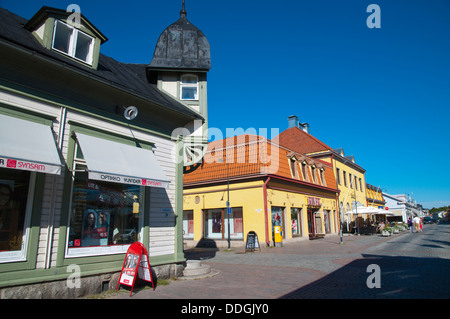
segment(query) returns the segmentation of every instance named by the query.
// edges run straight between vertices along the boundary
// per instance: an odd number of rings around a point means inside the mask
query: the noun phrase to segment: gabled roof
[[[24,26],[25,29],[32,31],[35,29],[46,20],[48,16],[52,14],[58,16],[65,17],[65,18],[69,17],[72,13],[65,10],[49,7],[44,5]],[[89,28],[101,41],[102,44],[108,40],[106,36],[99,30],[82,14],[80,14],[80,19],[82,22],[82,24]]]
[[[345,162],[350,165],[357,169],[366,172],[362,167],[355,163],[354,156],[352,155],[347,156],[343,156],[343,149],[341,148],[334,149],[329,146],[310,134],[304,131],[298,127],[291,127],[282,132],[276,137],[279,140],[279,144],[301,154],[307,154],[311,157],[318,157],[322,154],[314,154],[317,153],[324,153],[329,152],[335,155],[335,158]]]
[[[16,15],[5,9],[0,7],[0,42],[5,42],[17,46],[34,54],[39,54],[44,58],[59,63],[65,67],[69,67],[84,74],[88,78],[97,80],[144,99],[169,110],[177,112],[193,119],[202,117],[197,113],[187,107],[159,90],[155,84],[148,82],[146,75],[146,64],[137,64],[121,63],[110,57],[100,54],[99,59],[98,68],[94,69],[77,62],[61,54],[59,54],[42,46],[29,30],[23,28],[28,20]]]
[[[184,175],[184,186],[199,185],[214,182],[223,182],[227,180],[244,179],[266,176],[270,175],[276,177],[292,182],[333,191],[337,191],[336,183],[332,167],[329,163],[317,159],[313,159],[295,152],[272,142],[264,137],[249,134],[231,137],[209,143],[206,154],[200,167],[191,173]],[[289,160],[294,157],[298,160],[302,159],[307,161],[309,165],[315,164],[317,168],[324,168],[325,186],[320,183],[313,183],[310,170],[307,170],[308,177],[304,179],[299,171],[299,178],[293,178],[291,172]]]
[[[332,151],[332,148],[308,133],[304,132],[303,130],[298,127],[291,127],[282,132],[278,136],[280,146],[281,145],[291,149],[299,153],[304,154],[313,153],[323,151]]]

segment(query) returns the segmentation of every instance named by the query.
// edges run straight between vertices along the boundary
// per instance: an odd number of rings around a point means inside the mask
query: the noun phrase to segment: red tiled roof
[[[284,131],[278,135],[279,144],[293,150],[294,151],[303,154],[313,153],[321,151],[333,150],[332,148],[308,133],[304,132],[303,130],[298,127],[293,127]]]
[[[328,163],[299,154],[277,144],[263,137],[255,135],[240,135],[209,143],[207,151],[203,159],[203,163],[199,168],[192,172],[184,175],[184,184],[189,185],[200,184],[204,182],[223,181],[227,179],[227,175],[231,179],[260,176],[265,175],[275,175],[280,177],[308,183],[312,185],[330,188],[334,190],[337,189],[332,166]],[[305,160],[310,164],[315,164],[317,168],[324,167],[324,176],[326,185],[322,185],[317,174],[316,183],[312,183],[311,171],[308,168],[308,179],[303,179],[300,166],[297,169],[299,178],[294,178],[291,173],[290,160],[291,156],[296,156],[297,162]]]

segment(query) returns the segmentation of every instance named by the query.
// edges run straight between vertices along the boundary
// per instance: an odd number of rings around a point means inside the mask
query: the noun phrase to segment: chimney
[[[297,127],[299,127],[299,121],[297,117],[298,116],[292,115],[288,117],[288,128]]]
[[[305,122],[306,123],[303,123],[299,124],[303,131],[309,134],[309,124]]]
[[[301,128],[303,131],[309,134],[309,124],[307,123],[302,123],[300,124],[297,116],[293,115],[292,115],[288,117],[288,128],[297,127]]]

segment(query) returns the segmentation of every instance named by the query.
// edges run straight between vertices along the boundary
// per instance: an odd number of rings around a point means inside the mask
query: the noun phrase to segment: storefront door
[[[282,207],[274,207],[274,205],[271,209],[272,219],[272,233],[274,233],[274,226],[281,226],[283,239],[284,238],[285,238],[284,215],[284,208]]]
[[[311,238],[315,237],[315,220],[314,216],[315,211],[308,209],[307,213],[308,225],[308,229],[309,237]]]
[[[322,222],[320,214],[318,210],[308,209],[307,213],[308,215],[308,227],[309,237],[312,238],[316,238],[318,234],[322,234],[323,236]]]

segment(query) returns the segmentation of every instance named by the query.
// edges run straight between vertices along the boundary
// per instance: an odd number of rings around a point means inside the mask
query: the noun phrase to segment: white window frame
[[[2,263],[21,262],[26,261],[27,250],[30,231],[30,227],[32,211],[34,195],[36,178],[36,172],[30,172],[30,177],[28,191],[26,208],[24,224],[24,232],[22,236],[22,241],[21,250],[0,252],[0,264]]]
[[[187,101],[198,101],[199,99],[199,79],[197,75],[191,74],[183,74],[180,79],[180,100]],[[192,99],[183,98],[183,88],[196,88],[197,94],[196,92],[196,96]],[[186,77],[193,77],[196,79],[196,83],[183,83],[183,78],[185,78]]]
[[[86,33],[71,26],[59,20],[55,20],[52,43],[52,49],[65,55],[67,55],[79,61],[92,65],[93,61],[94,38]],[[61,51],[54,46],[55,42],[56,29],[58,24],[61,24],[68,28],[72,30],[70,35],[68,52]],[[76,45],[78,40],[78,36],[80,33],[87,37],[91,40],[89,47],[89,52],[85,61],[77,57],[76,56]]]

